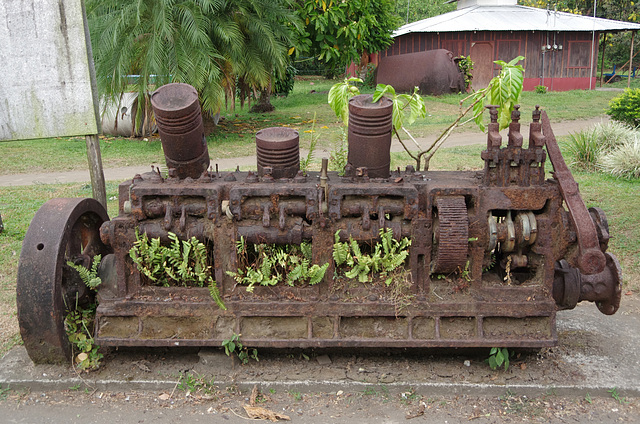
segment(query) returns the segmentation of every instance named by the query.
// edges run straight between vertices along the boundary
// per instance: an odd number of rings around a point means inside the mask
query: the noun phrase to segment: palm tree
[[[248,81],[251,87],[260,90],[270,84],[270,75],[274,72],[282,72],[286,65],[288,44],[292,43],[289,28],[295,17],[288,7],[289,0],[265,1],[254,0],[88,0],[87,7],[99,92],[113,100],[126,91],[138,92],[138,110],[136,126],[143,126],[148,115],[142,112],[148,109],[149,91],[168,82],[182,82],[191,84],[199,91],[204,112],[214,114],[219,111],[226,95],[234,96],[236,78]],[[138,75],[130,80],[130,75]]]
[[[270,1],[266,2],[262,0],[238,0],[227,3],[228,9],[217,18],[231,17],[234,23],[242,34],[243,42],[241,49],[235,49],[219,42],[224,40],[218,37],[211,38],[218,51],[228,52],[228,60],[231,66],[231,78],[227,78],[227,96],[235,105],[236,95],[240,94],[241,105],[251,93],[261,92],[261,100],[268,102],[274,77],[282,75],[285,71],[288,61],[288,50],[294,43],[293,28],[297,26],[299,18],[291,6],[291,0]]]

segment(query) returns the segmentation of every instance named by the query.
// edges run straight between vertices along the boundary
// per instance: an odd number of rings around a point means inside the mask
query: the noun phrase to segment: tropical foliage
[[[424,101],[418,92],[417,86],[412,94],[396,94],[394,87],[390,85],[378,84],[372,98],[374,103],[379,101],[383,96],[387,97],[391,100],[393,105],[392,120],[394,128],[397,131],[404,128],[405,120],[407,124],[412,124],[417,118],[426,116],[426,111]],[[348,117],[349,115],[348,106],[349,101],[353,96],[361,94],[356,84],[364,82],[360,78],[351,77],[333,85],[329,91],[328,102],[334,112],[342,121],[345,126],[348,126]]]
[[[404,128],[405,119],[408,125],[412,124],[419,117],[424,118],[426,115],[426,109],[424,101],[419,94],[418,86],[414,88],[414,92],[410,94],[396,94],[395,89],[390,85],[378,84],[373,95],[373,102],[377,102],[384,96],[388,97],[392,102],[393,106],[392,113],[392,121],[395,132]]]
[[[498,121],[501,130],[507,127],[511,121],[511,113],[518,102],[523,87],[524,73],[524,68],[516,63],[524,60],[524,56],[519,56],[507,63],[501,60],[493,61],[497,64],[501,66],[501,72],[491,80],[487,88],[478,91],[472,96],[473,104],[473,111],[474,119],[479,128],[484,131],[485,127],[482,120],[483,112],[486,105],[498,105]]]
[[[635,128],[640,126],[640,89],[626,89],[623,94],[611,100],[608,110],[606,112],[613,120],[618,121]]]
[[[395,134],[409,156],[416,161],[416,169],[420,169],[424,162],[424,170],[428,170],[430,160],[454,129],[472,120],[484,131],[483,115],[486,105],[498,105],[498,121],[501,129],[506,128],[511,121],[511,114],[515,106],[519,101],[523,86],[524,68],[517,63],[525,59],[519,55],[508,63],[500,60],[493,62],[501,66],[501,72],[491,80],[487,87],[474,93],[460,101],[461,112],[454,122],[427,148],[423,149],[405,128],[404,123],[406,118],[408,124],[412,123],[418,118],[424,118],[426,114],[425,105],[416,88],[412,94],[405,94],[397,95],[393,87],[389,85],[378,84],[372,100],[377,101],[383,96],[389,97],[393,103],[393,125]],[[353,96],[359,94],[359,90],[355,84],[363,81],[358,78],[348,78],[332,87],[329,93],[328,101],[336,114],[348,126],[348,101]],[[415,152],[411,151],[400,137],[399,132],[401,128],[419,150]],[[461,121],[472,110],[473,116],[469,121]],[[463,111],[462,106],[466,100],[471,100],[471,104]]]
[[[527,6],[548,9],[577,14],[592,16],[594,15],[593,10],[594,4],[597,5],[596,17],[616,20],[629,21],[637,21],[640,17],[640,5],[637,1],[621,0],[598,0],[596,4],[593,0],[520,0],[520,4]]]
[[[296,16],[289,7],[289,0],[272,0],[268,2],[252,0],[141,0],[134,2],[123,0],[87,0],[87,10],[99,91],[103,95],[116,99],[124,91],[138,92],[138,113],[148,106],[148,93],[156,87],[169,82],[182,82],[192,84],[200,93],[203,109],[212,114],[219,111],[226,98],[234,102],[237,94],[270,89],[274,75],[283,74],[288,63],[288,51],[293,42],[292,31],[297,22]],[[138,122],[140,126],[143,115],[139,113]]]
[[[357,83],[363,83],[362,79],[354,77],[346,78],[342,81],[333,85],[329,91],[328,98],[328,103],[338,118],[339,117],[345,126],[348,126],[348,116],[349,118],[348,104],[349,100],[356,95],[361,94],[356,84]]]
[[[396,13],[401,19],[403,23],[409,23],[436,16],[456,10],[456,2],[426,1],[396,0]]]
[[[366,52],[371,53],[381,51],[393,43],[392,33],[401,23],[394,11],[394,0],[355,0],[345,1],[323,0],[296,0],[297,12],[302,22],[302,26],[298,33],[299,40],[296,48],[298,54],[318,57],[325,65],[329,73],[334,76],[342,73],[345,66],[351,62],[360,63],[361,55]]]

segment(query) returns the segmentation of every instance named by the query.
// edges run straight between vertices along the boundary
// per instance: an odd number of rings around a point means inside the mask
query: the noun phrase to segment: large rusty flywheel
[[[25,236],[20,257],[17,279],[17,305],[20,330],[25,346],[30,357],[35,363],[62,363],[71,359],[71,347],[65,330],[64,321],[67,310],[74,307],[76,303],[85,305],[93,301],[94,294],[85,285],[79,277],[78,273],[67,265],[67,261],[89,268],[95,256],[99,254],[104,255],[110,251],[101,241],[99,232],[101,224],[109,219],[102,205],[94,199],[55,198],[44,204],[36,213]]]
[[[450,273],[460,269],[464,269],[467,261],[468,254],[469,232],[469,223],[466,204],[463,196],[449,196],[436,198],[436,205],[437,212],[434,221],[434,246],[435,252],[433,256],[432,267],[432,272],[437,273]]]

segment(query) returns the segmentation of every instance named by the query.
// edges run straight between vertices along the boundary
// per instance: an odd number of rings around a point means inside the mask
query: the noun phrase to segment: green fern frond
[[[308,270],[309,280],[309,285],[314,285],[322,281],[329,266],[326,262],[324,265],[320,266],[316,264],[312,265]]]
[[[67,261],[67,265],[72,268],[78,272],[81,279],[85,284],[89,288],[95,290],[101,283],[101,279],[97,274],[98,268],[102,258],[100,254],[93,256],[93,262],[90,269],[88,269],[81,265],[77,265],[70,261]]]
[[[224,303],[221,297],[216,281],[212,279],[210,279],[208,285],[208,287],[210,295],[215,302],[219,307],[219,308],[223,310],[227,310],[227,308]]]
[[[311,243],[304,241],[303,241],[300,246],[301,254],[302,252],[303,257],[309,260],[312,260],[312,247]]]

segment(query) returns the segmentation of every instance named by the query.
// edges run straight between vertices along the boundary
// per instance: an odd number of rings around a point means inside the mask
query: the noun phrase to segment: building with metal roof
[[[408,53],[439,49],[448,49],[456,56],[470,56],[474,62],[473,85],[475,89],[486,87],[491,78],[499,73],[499,67],[494,60],[508,61],[520,55],[524,56],[525,77],[524,90],[533,90],[539,84],[556,91],[594,88],[596,82],[597,52],[599,36],[603,33],[640,30],[640,24],[612,20],[517,5],[517,0],[459,0],[457,10],[445,14],[404,25],[394,33],[395,43],[382,53],[380,58]]]

